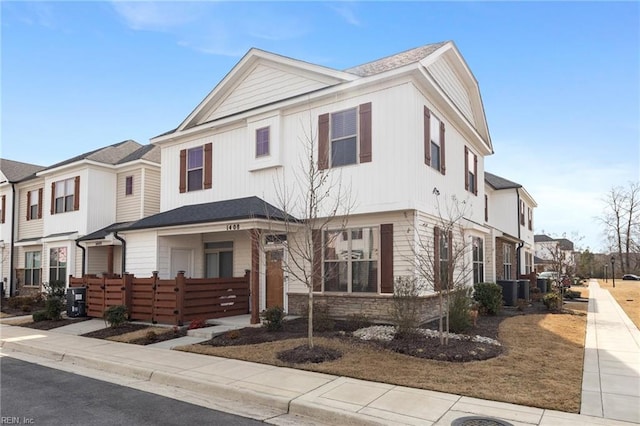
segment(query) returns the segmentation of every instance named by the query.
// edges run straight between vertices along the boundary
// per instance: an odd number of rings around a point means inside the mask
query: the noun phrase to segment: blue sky
[[[145,144],[150,138],[177,126],[231,69],[251,46],[340,70],[428,43],[453,39],[479,82],[495,153],[485,161],[487,170],[524,185],[538,203],[535,220],[536,231],[554,236],[578,234],[584,237],[577,245],[594,249],[604,248],[599,227],[593,218],[602,212],[602,197],[612,186],[640,180],[640,7],[638,2],[198,2],[1,2],[1,135],[0,157],[44,165],[129,138]]]

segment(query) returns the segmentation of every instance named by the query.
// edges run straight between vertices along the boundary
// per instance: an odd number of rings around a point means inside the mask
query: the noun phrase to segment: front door
[[[269,308],[277,306],[284,308],[284,276],[282,266],[284,251],[283,249],[266,251],[266,308]]]

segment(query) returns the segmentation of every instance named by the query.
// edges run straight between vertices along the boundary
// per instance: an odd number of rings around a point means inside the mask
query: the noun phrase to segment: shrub
[[[577,291],[570,290],[566,290],[564,294],[564,297],[569,299],[573,299],[578,298],[581,296],[581,293]]]
[[[32,316],[33,321],[36,322],[44,321],[49,319],[47,314],[44,310],[40,310],[33,313]]]
[[[410,335],[413,330],[417,329],[421,322],[420,309],[421,301],[419,296],[421,288],[419,282],[415,277],[405,276],[395,278],[393,299],[391,315],[397,328],[397,335],[403,336]]]
[[[127,307],[124,305],[115,305],[111,306],[105,310],[103,315],[104,319],[110,326],[110,327],[115,328],[127,322]]]
[[[205,319],[193,319],[195,320],[191,320],[188,327],[189,330],[197,329],[207,327],[207,324]]]
[[[541,300],[542,296],[541,291],[541,289],[537,287],[535,287],[530,289],[530,293],[531,299],[533,302],[537,302]]]
[[[158,337],[155,331],[151,330],[149,330],[145,335],[145,339],[152,342],[156,341],[157,337]]]
[[[264,326],[267,330],[272,331],[277,331],[282,330],[285,313],[283,309],[279,306],[275,306],[265,310],[261,312],[260,316]]]
[[[552,311],[557,310],[561,307],[562,302],[561,298],[558,293],[553,292],[555,293],[550,293],[546,294],[543,298],[543,302],[547,309]]]
[[[237,330],[229,330],[225,335],[226,338],[232,340],[238,339],[240,336],[240,332]]]
[[[7,304],[9,308],[16,309],[23,309],[24,306],[32,306],[36,303],[34,298],[29,296],[15,296],[10,298],[9,297]]]
[[[28,304],[25,304],[21,306],[21,309],[22,311],[27,313],[32,311],[32,306]]]
[[[49,297],[45,302],[45,312],[49,320],[60,320],[62,312],[65,310],[65,306],[64,301],[57,297]]]
[[[471,307],[470,288],[463,288],[465,289],[455,290],[450,294],[449,319],[449,331],[456,333],[460,333],[468,330],[471,326],[471,319],[469,314]]]
[[[53,280],[48,283],[43,284],[47,298],[55,298],[64,299],[66,295],[66,282],[63,280]]]
[[[335,329],[335,321],[330,317],[328,304],[324,303],[314,304],[313,327],[314,331],[331,331]]]
[[[524,309],[528,304],[527,300],[526,299],[518,298],[516,304],[518,312],[519,311],[523,311]]]
[[[371,325],[371,320],[364,315],[356,313],[350,315],[346,318],[347,326],[348,330],[354,331],[360,329],[368,327]]]
[[[502,297],[502,287],[495,283],[488,283],[478,283],[474,284],[474,293],[473,298],[480,303],[481,306],[488,314],[495,315],[499,312],[502,307],[503,302]]]

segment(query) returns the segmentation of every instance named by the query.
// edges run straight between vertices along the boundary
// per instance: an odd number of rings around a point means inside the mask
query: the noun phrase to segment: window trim
[[[318,161],[317,166],[319,170],[348,166],[370,162],[372,161],[372,112],[371,101],[349,108],[329,113],[325,113],[318,116]],[[331,123],[333,115],[348,111],[356,109],[356,157],[354,163],[339,165],[332,165],[332,144],[339,139],[346,139],[347,137],[333,139],[331,136]]]
[[[0,223],[5,223],[6,213],[6,195],[1,195],[0,198]]]
[[[24,281],[26,286],[40,286],[42,283],[42,252],[37,250],[32,251],[25,251]],[[39,261],[40,265],[36,268],[37,267],[28,268],[29,262],[28,263],[29,254],[39,254]],[[33,274],[35,270],[39,271],[38,283],[34,281]],[[27,284],[30,280],[31,284]],[[30,279],[27,278],[30,277]]]
[[[255,158],[262,158],[267,157],[271,155],[271,135],[270,126],[266,126],[255,129]],[[261,132],[266,133],[266,148],[266,152],[260,154],[260,149],[259,149],[261,141],[260,140],[260,136]],[[265,145],[265,142],[263,141],[261,142]]]
[[[179,155],[179,193],[194,192],[200,190],[208,189],[212,188],[212,143],[210,142],[203,145],[195,146],[188,148],[181,149]],[[201,188],[189,190],[188,185],[188,151],[200,147],[203,149],[203,167],[202,180],[203,180]]]
[[[55,181],[51,185],[51,215],[65,213],[79,210],[80,175],[73,177]],[[73,194],[67,194],[67,183],[73,180]],[[60,196],[57,192],[58,183],[62,183],[64,187],[64,195]],[[67,197],[73,197],[73,203],[71,208],[67,208]],[[57,201],[62,198],[62,209],[58,212],[57,205]]]
[[[511,278],[513,269],[512,268],[513,264],[512,263],[512,245],[508,243],[503,243],[503,280],[510,280]]]
[[[482,237],[472,236],[472,270],[473,274],[472,278],[474,284],[484,282],[484,240]],[[476,245],[476,242],[480,244]]]
[[[130,175],[125,177],[125,196],[129,196],[133,195],[133,182],[134,176]]]
[[[49,281],[52,281],[52,270],[58,271],[56,273],[56,280],[65,281],[66,284],[66,279],[67,271],[69,266],[68,257],[68,252],[67,247],[61,246],[63,247],[49,247]],[[64,263],[64,267],[61,268],[59,258],[60,258],[60,254],[57,255],[58,262],[55,266],[52,262],[53,257],[52,255],[53,251],[58,251],[59,254],[63,250],[66,259]],[[64,274],[62,278],[60,276],[60,271],[63,270]]]
[[[478,193],[478,170],[477,166],[478,160],[478,156],[472,150],[465,146],[464,149],[465,175],[465,190],[475,195],[479,194]],[[472,156],[473,160],[473,169],[471,169],[470,156]],[[473,176],[473,179],[470,177]]]
[[[381,226],[360,226],[341,229],[327,229],[323,231],[322,236],[321,261],[322,285],[322,291],[326,293],[344,293],[360,295],[373,294],[380,294],[381,290],[381,252],[382,246],[381,235]],[[372,291],[353,291],[353,269],[354,263],[375,263],[376,269],[376,288]],[[346,290],[326,290],[326,268],[327,263],[337,264],[342,263],[346,263],[347,267],[347,286]],[[327,237],[328,232],[336,235],[347,236],[347,255],[345,259],[326,259],[326,250],[328,246]],[[354,253],[357,249],[353,250],[353,241],[361,241],[366,227],[370,230],[372,238],[375,240],[377,232],[378,238],[377,248],[373,247],[371,254],[372,258],[362,259],[354,258]],[[353,238],[355,233],[361,238]]]
[[[423,130],[424,160],[425,164],[444,175],[446,174],[446,162],[445,125],[444,121],[439,118],[431,112],[427,106],[423,106]],[[438,146],[438,167],[435,167],[435,162],[433,159],[433,146]],[[436,126],[437,136],[438,141],[436,143],[434,132],[432,132],[432,118],[438,122]]]

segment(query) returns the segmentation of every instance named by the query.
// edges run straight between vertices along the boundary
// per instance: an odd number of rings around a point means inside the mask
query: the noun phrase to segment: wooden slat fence
[[[194,319],[208,319],[245,314],[249,313],[250,276],[249,272],[243,277],[234,278],[202,279],[185,278],[183,273],[179,273],[175,279],[160,279],[156,271],[150,278],[139,278],[127,274],[120,278],[100,278],[88,275],[81,278],[70,277],[70,287],[83,286],[87,288],[87,315],[93,317],[102,317],[105,309],[115,305],[124,305],[128,308],[130,319],[158,323],[179,325]]]

